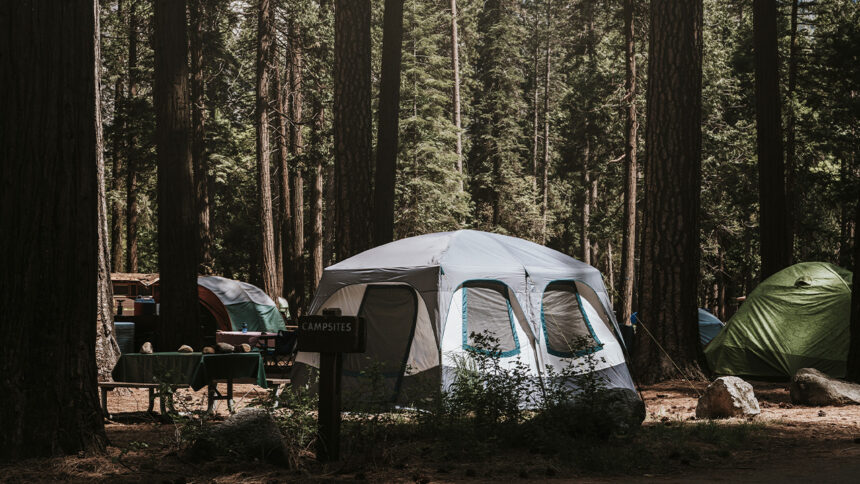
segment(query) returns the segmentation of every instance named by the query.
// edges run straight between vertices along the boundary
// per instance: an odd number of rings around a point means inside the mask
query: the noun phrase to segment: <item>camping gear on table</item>
[[[791,266],[771,276],[756,287],[719,335],[704,350],[710,367],[716,374],[788,379],[802,368],[815,368],[833,377],[844,377],[848,348],[852,273],[835,265],[819,262],[807,262]]]
[[[321,315],[326,308],[340,308],[343,315],[364,317],[367,327],[367,351],[362,354],[343,354],[343,379],[345,389],[364,372],[379,372],[392,398],[402,401],[435,386],[436,390],[450,386],[458,364],[480,343],[472,335],[487,332],[498,339],[501,366],[511,369],[519,362],[535,381],[544,377],[547,365],[559,371],[570,363],[581,364],[579,372],[592,371],[603,378],[608,388],[618,387],[634,390],[614,314],[599,270],[552,249],[517,238],[469,230],[415,236],[376,247],[326,268],[308,313]],[[310,367],[319,368],[319,354],[299,352],[290,378],[299,386],[309,380]]]
[[[213,316],[218,329],[224,331],[241,331],[246,327],[248,332],[269,332],[274,333],[285,328],[284,320],[274,301],[259,288],[251,284],[216,276],[200,276],[198,280],[198,294],[200,302]]]

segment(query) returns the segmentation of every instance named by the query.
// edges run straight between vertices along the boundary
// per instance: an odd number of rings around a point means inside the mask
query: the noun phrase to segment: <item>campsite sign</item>
[[[324,310],[322,315],[299,317],[297,346],[299,351],[320,353],[318,418],[319,432],[322,442],[316,458],[321,461],[337,461],[339,457],[339,444],[341,417],[341,393],[342,353],[363,353],[366,348],[366,327],[364,319],[354,316],[340,316],[340,309]]]

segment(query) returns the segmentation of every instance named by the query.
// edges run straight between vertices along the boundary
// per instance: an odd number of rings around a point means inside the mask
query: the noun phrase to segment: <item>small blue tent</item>
[[[725,325],[724,323],[706,309],[700,308],[698,310],[698,319],[700,344],[703,346],[707,345],[714,337],[716,337]],[[633,325],[636,326],[638,323],[637,313],[633,313],[630,318]]]
[[[712,339],[716,337],[725,325],[724,323],[706,309],[699,308],[698,311],[699,336],[700,342],[703,346],[707,345]]]

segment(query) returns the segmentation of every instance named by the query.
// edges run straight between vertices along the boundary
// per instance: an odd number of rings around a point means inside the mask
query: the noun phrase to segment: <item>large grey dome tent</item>
[[[635,388],[627,366],[617,324],[599,270],[547,247],[513,237],[469,230],[415,236],[373,248],[325,269],[309,312],[316,315],[328,308],[339,308],[343,314],[364,316],[368,327],[366,353],[344,355],[344,381],[372,367],[383,374],[389,387],[400,399],[419,383],[443,388],[450,384],[457,359],[473,345],[472,334],[488,331],[499,340],[502,366],[524,365],[535,378],[543,377],[546,365],[560,370],[572,361],[583,371],[593,371],[602,376],[609,388]],[[299,353],[293,373],[293,384],[306,383],[309,368],[319,366],[319,354]],[[587,341],[593,364],[585,365],[585,353],[571,346],[580,337]]]

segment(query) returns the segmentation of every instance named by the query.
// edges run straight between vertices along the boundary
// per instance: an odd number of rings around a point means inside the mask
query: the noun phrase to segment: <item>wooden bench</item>
[[[101,394],[101,404],[103,413],[106,418],[111,418],[107,405],[107,393],[117,388],[143,388],[148,389],[148,407],[147,412],[153,412],[154,406],[154,399],[158,396],[160,401],[160,410],[162,415],[166,415],[167,409],[173,410],[172,393],[168,395],[156,395],[155,390],[161,388],[164,384],[152,383],[111,382],[99,382],[98,384]],[[168,385],[172,390],[189,387],[187,384]]]

